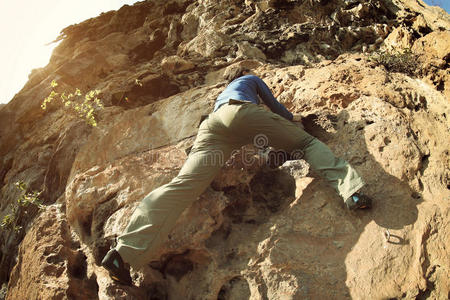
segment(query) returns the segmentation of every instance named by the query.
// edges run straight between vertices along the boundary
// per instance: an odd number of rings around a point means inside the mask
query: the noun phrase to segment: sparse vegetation
[[[19,216],[23,214],[28,214],[27,209],[28,207],[33,206],[37,207],[39,209],[43,208],[42,202],[39,198],[41,192],[34,191],[32,192],[28,192],[28,187],[26,183],[20,181],[13,184],[20,190],[20,194],[16,202],[10,205],[11,209],[11,213],[4,216],[0,225],[2,229],[15,230],[13,231],[18,232],[23,228],[19,224],[18,226]]]
[[[42,110],[46,110],[48,105],[56,98],[60,97],[59,98],[65,108],[70,110],[76,113],[79,117],[83,119],[90,125],[94,127],[97,126],[97,122],[95,118],[95,113],[98,109],[102,109],[104,107],[102,101],[98,97],[100,90],[92,90],[84,94],[82,93],[80,89],[76,88],[74,92],[66,94],[66,92],[60,93],[56,91],[58,84],[54,79],[51,83],[52,90],[48,97],[44,99],[43,103],[41,105]]]
[[[394,72],[399,72],[407,74],[411,76],[415,75],[418,69],[417,55],[416,55],[409,49],[406,48],[401,51],[396,50],[388,51],[378,51],[369,56],[369,60],[376,63],[378,65],[383,65],[387,71]]]

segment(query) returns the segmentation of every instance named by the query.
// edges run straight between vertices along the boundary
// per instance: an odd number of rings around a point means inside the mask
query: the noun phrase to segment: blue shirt
[[[230,99],[246,101],[259,104],[259,96],[265,104],[269,107],[271,111],[289,120],[293,120],[293,115],[280,103],[278,102],[262,79],[254,75],[245,75],[233,80],[218,97],[215,102],[214,111],[215,111],[222,105],[228,102]]]

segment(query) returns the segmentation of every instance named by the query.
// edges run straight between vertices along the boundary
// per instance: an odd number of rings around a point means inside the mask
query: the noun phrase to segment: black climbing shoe
[[[344,202],[349,210],[364,209],[370,209],[372,206],[372,202],[371,198],[359,193],[355,193]]]
[[[102,265],[105,269],[109,271],[110,277],[115,281],[122,284],[131,286],[132,282],[129,269],[125,267],[125,264],[122,259],[119,253],[115,249],[111,249],[105,256],[102,261]]]

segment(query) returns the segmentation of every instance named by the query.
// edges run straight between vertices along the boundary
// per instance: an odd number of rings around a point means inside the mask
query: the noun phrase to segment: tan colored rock
[[[389,50],[393,50],[402,51],[405,49],[409,49],[412,47],[413,41],[413,37],[412,33],[409,29],[401,27],[397,27],[390,33],[384,41],[384,46]]]
[[[205,85],[216,86],[216,84],[218,88],[223,88],[223,85],[225,85],[224,78],[232,69],[237,68],[246,68],[251,70],[255,70],[263,65],[262,63],[256,60],[243,60],[232,64],[222,69],[208,73],[205,77]]]
[[[259,49],[257,47],[251,46],[248,42],[244,41],[246,42],[239,43],[237,53],[236,52],[237,59],[254,59],[265,60],[266,58],[265,54]]]
[[[196,36],[199,24],[199,11],[205,8],[195,5],[196,4],[191,4],[187,9],[185,14],[183,14],[181,21],[182,26],[183,24],[183,31],[181,32],[181,36],[184,41],[188,41]]]
[[[447,34],[450,29],[449,16],[418,1],[401,0],[393,2],[369,0],[360,4],[353,1],[245,1],[193,1],[187,7],[183,1],[143,1],[68,28],[48,67],[33,71],[27,84],[0,113],[0,218],[10,211],[10,205],[18,200],[13,184],[16,180],[25,180],[32,190],[44,190],[43,199],[48,207],[41,213],[22,218],[16,223],[28,229],[23,234],[0,230],[0,284],[9,283],[8,299],[72,298],[81,299],[145,299],[150,295],[156,299],[447,299],[449,291],[449,242],[450,156],[448,146],[450,138]],[[154,253],[154,261],[139,270],[132,270],[134,286],[126,287],[114,283],[99,263],[116,235],[121,233],[138,202],[152,189],[169,181],[175,176],[186,158],[184,151],[193,142],[200,116],[211,111],[215,99],[225,86],[223,74],[237,65],[250,67],[275,91],[281,84],[285,89],[278,98],[291,112],[303,114],[305,129],[328,144],[334,152],[354,165],[367,184],[363,191],[375,199],[371,211],[347,212],[340,198],[301,161],[292,162],[276,170],[269,170],[258,162],[249,166],[238,159],[230,160],[204,194],[185,211],[163,246]],[[46,112],[39,108],[54,78],[66,89],[99,90],[106,107],[97,113],[98,126],[94,129],[56,104]],[[421,64],[417,79],[399,72],[394,73],[368,59],[361,51],[378,51],[381,42],[398,50],[412,46]]]
[[[161,63],[161,67],[164,73],[173,73],[175,74],[191,70],[195,68],[195,64],[191,62],[177,56],[171,56],[163,59]]]
[[[444,60],[450,58],[450,31],[444,31],[440,32],[432,32],[414,42],[413,51],[420,54],[425,55],[431,59],[442,59]]]
[[[450,24],[450,16],[443,8],[436,6],[430,6],[422,0],[399,0],[404,7],[420,13],[423,17],[428,26],[434,31],[438,31],[442,28],[447,28],[447,31]]]
[[[181,53],[191,54],[196,53],[204,57],[212,57],[216,56],[221,49],[226,46],[230,44],[230,38],[226,35],[213,29],[212,27],[208,27],[201,31],[199,33],[196,37],[187,43],[181,51]]]
[[[450,99],[450,72],[446,66],[450,55],[450,31],[443,31],[441,32],[433,32],[415,41],[413,48],[414,53],[418,54],[422,64],[422,72],[426,77],[428,82],[438,87],[438,89],[442,91],[447,98]]]
[[[429,263],[422,265],[424,252],[416,252],[422,243],[422,230],[431,226],[441,232],[448,220],[448,205],[439,200],[450,197],[444,184],[437,179],[446,170],[440,166],[439,158],[427,158],[427,168],[423,169],[423,150],[438,154],[447,147],[443,140],[427,150],[422,148],[428,139],[435,139],[430,131],[423,131],[424,125],[413,125],[420,130],[418,142],[407,126],[409,111],[414,111],[414,106],[397,108],[383,101],[383,91],[372,87],[384,74],[382,70],[362,69],[367,74],[362,76],[359,61],[347,56],[339,61],[306,71],[293,67],[279,70],[266,79],[269,85],[281,79],[288,92],[294,89],[301,90],[304,96],[292,102],[296,111],[303,102],[320,109],[334,101],[332,97],[317,97],[310,94],[331,93],[337,81],[347,86],[346,90],[359,89],[362,94],[372,93],[372,97],[360,96],[346,105],[334,103],[327,108],[339,112],[334,131],[324,125],[322,131],[330,130],[327,135],[309,127],[316,134],[325,138],[334,151],[355,164],[368,183],[367,192],[374,196],[377,204],[373,212],[353,215],[342,209],[342,203],[324,183],[300,173],[268,172],[240,165],[237,160],[224,170],[212,187],[225,192],[208,191],[183,214],[168,240],[156,255],[172,267],[160,272],[177,279],[171,285],[169,294],[176,298],[186,294],[193,297],[204,287],[209,287],[202,297],[212,299],[220,293],[233,295],[237,289],[250,297],[276,299],[281,297],[299,298],[310,297],[314,299],[360,297],[368,294],[374,298],[393,297],[405,293],[414,297],[427,289],[427,280],[439,286],[431,292],[438,298],[447,293],[445,274],[449,266],[443,261],[446,251],[435,245],[447,244],[446,235],[436,236],[436,242],[428,248]],[[167,148],[155,153],[160,159],[149,161],[150,153],[120,160],[105,169],[94,168],[75,180],[66,196],[72,224],[93,218],[92,224],[87,227],[93,236],[89,240],[98,241],[100,237],[99,224],[105,224],[104,234],[109,237],[120,233],[138,200],[154,187],[170,179],[183,161],[183,156],[178,155],[174,165],[168,158],[182,150]],[[441,105],[442,95],[424,84],[417,90],[426,97],[429,113],[412,116],[416,121],[435,118]],[[433,193],[422,191],[418,179],[426,186],[433,186]],[[407,90],[418,83],[404,79],[402,84]],[[439,132],[444,132],[445,123],[435,121],[431,127],[439,127]],[[214,270],[214,282],[204,272],[206,267]],[[143,276],[153,276],[150,269],[143,269]],[[434,278],[430,275],[433,269],[438,270]],[[430,214],[436,216],[436,222],[430,220]],[[398,85],[401,81],[400,74],[395,80]],[[386,240],[386,230],[389,230],[390,239]],[[98,246],[92,248],[97,256]],[[373,281],[380,285],[367,285]],[[419,193],[424,198],[415,198]],[[74,206],[78,202],[82,209]],[[117,210],[112,214],[105,211]],[[161,278],[158,284],[164,284]]]
[[[159,150],[146,151],[142,154],[137,154],[116,160],[113,164],[105,162],[83,172],[77,173],[66,189],[67,212],[68,220],[72,227],[84,241],[92,235],[102,234],[104,230],[112,233],[110,229],[98,228],[92,224],[97,222],[96,218],[92,219],[93,214],[100,211],[98,207],[106,206],[116,210],[140,201],[149,192],[160,185],[169,181],[178,171],[185,156],[182,149],[164,147]],[[111,201],[118,202],[111,207]],[[142,178],[147,178],[146,183],[142,182]],[[122,227],[114,230],[123,229],[124,221],[122,221]],[[109,210],[109,215],[115,212]],[[126,210],[129,215],[129,207]],[[123,209],[119,215],[123,215]],[[96,237],[100,239],[101,235]]]
[[[77,298],[96,298],[98,287],[95,276],[89,272],[86,257],[80,248],[80,243],[71,236],[71,232],[60,205],[48,207],[35,221],[22,242],[19,252],[19,259],[15,267],[12,271],[9,283],[7,299],[54,299]]]
[[[429,30],[428,25],[426,22],[425,17],[424,19],[423,15],[419,15],[415,20],[412,26],[412,28],[418,32],[422,32],[427,31]]]
[[[93,167],[107,163],[123,157],[144,151],[169,145],[196,134],[201,115],[206,113],[211,109],[214,100],[220,91],[216,89],[206,88],[198,88],[140,108],[129,110],[121,114],[105,115],[103,122],[104,126],[100,125],[92,133],[83,148],[78,152],[73,165],[71,178],[80,172],[83,172]],[[176,122],[172,117],[176,115]],[[92,155],[93,151],[97,155]]]

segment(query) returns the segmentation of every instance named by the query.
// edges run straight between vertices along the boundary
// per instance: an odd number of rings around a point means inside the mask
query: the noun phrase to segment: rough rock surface
[[[450,192],[450,70],[450,16],[440,9],[426,6],[422,1],[378,0],[293,0],[165,1],[139,2],[64,29],[48,66],[31,72],[28,83],[8,104],[0,108],[0,218],[8,215],[19,194],[13,183],[23,180],[31,191],[41,190],[45,209],[21,209],[16,231],[3,229],[0,234],[0,299],[21,299],[449,299]],[[185,149],[192,144],[201,114],[210,113],[215,99],[225,85],[222,76],[233,63],[251,67],[273,89],[282,84],[285,88],[279,99],[290,111],[303,114],[305,129],[328,144],[336,154],[348,160],[359,171],[367,183],[363,191],[375,199],[372,211],[348,212],[336,194],[301,161],[290,162],[276,170],[268,169],[255,154],[252,164],[234,156],[203,195],[185,211],[153,261],[140,270],[132,270],[133,288],[115,284],[99,264],[115,238],[122,231],[135,207],[148,192],[174,178],[186,158]],[[50,91],[51,80],[57,80],[62,91],[99,89],[105,107],[96,112],[98,126],[94,128],[56,102],[45,111],[39,106]],[[416,64],[412,74],[401,73],[372,59],[384,51],[403,51],[404,47],[412,50],[407,62]]]
[[[33,221],[19,249],[17,266],[11,274],[9,283],[11,287],[8,294],[10,299],[62,299],[66,298],[91,299],[97,297],[98,287],[95,274],[91,273],[91,278],[87,277],[88,266],[86,261],[86,257],[81,249],[79,241],[72,233],[65,217],[61,210],[60,205],[51,205]],[[39,274],[39,277],[29,276],[23,276],[23,274]]]

